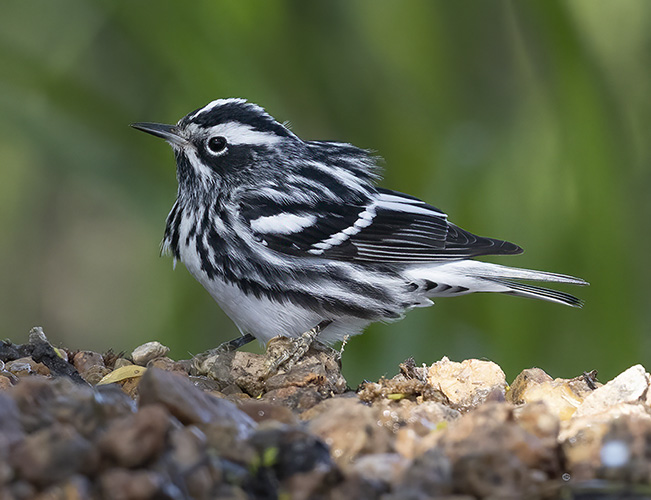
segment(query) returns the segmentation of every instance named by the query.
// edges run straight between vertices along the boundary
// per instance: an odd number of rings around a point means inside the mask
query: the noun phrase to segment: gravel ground
[[[595,372],[579,374],[575,379],[554,379],[538,368],[524,370],[509,386],[500,367],[490,361],[470,360],[456,362],[445,359],[419,367],[410,359],[399,365],[396,376],[350,389],[341,374],[337,351],[312,349],[294,367],[264,378],[269,356],[236,351],[202,358],[201,362],[167,358],[168,349],[154,341],[139,347],[130,354],[99,353],[51,347],[40,328],[34,328],[27,344],[0,343],[0,499],[342,499],[557,499],[651,498],[651,396],[648,372],[637,364],[603,385]],[[273,339],[267,352],[283,348],[285,339]]]

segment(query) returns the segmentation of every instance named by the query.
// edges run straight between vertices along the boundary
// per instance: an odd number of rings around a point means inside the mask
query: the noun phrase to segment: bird
[[[297,339],[311,332],[309,339],[328,346],[362,332],[369,323],[395,321],[414,308],[430,306],[436,297],[454,297],[482,291],[533,298],[580,308],[582,302],[571,294],[522,282],[527,281],[587,285],[585,280],[567,275],[505,266],[474,259],[479,256],[521,254],[523,248],[507,241],[474,235],[449,221],[446,213],[415,197],[381,187],[379,157],[365,149],[341,142],[302,139],[256,104],[241,98],[217,99],[185,116],[173,125],[146,122],[132,123],[132,127],[168,141],[175,155],[178,193],[167,219],[161,250],[180,262],[209,293],[242,333],[228,345],[233,348],[255,339],[264,344],[277,335]]]

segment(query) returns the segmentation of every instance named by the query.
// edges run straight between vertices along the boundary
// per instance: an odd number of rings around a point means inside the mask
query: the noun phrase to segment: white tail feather
[[[567,293],[527,284],[519,283],[512,280],[538,281],[584,285],[589,284],[582,279],[566,275],[526,269],[508,267],[479,261],[464,260],[452,262],[415,266],[407,270],[407,276],[417,281],[425,279],[425,287],[428,291],[427,296],[433,297],[437,296],[456,295],[477,292],[489,292],[506,293],[518,296],[534,298],[559,303],[576,307],[580,307],[582,303],[579,299]]]
[[[567,275],[527,269],[509,267],[492,263],[470,260],[465,260],[444,264],[447,272],[458,272],[470,276],[485,278],[512,279],[535,281],[553,282],[564,283],[579,285],[588,285],[588,283],[582,279]]]

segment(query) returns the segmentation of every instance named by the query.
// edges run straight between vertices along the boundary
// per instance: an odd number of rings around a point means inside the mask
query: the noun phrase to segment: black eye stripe
[[[209,138],[207,142],[207,147],[208,151],[214,154],[218,154],[224,151],[227,145],[227,141],[225,137],[221,136],[214,136]]]

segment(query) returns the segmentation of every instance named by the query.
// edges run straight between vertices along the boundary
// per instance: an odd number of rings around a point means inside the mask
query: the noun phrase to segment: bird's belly
[[[296,337],[316,326],[323,318],[314,312],[286,301],[276,301],[263,296],[259,297],[244,293],[238,286],[220,281],[211,281],[203,285],[219,305],[243,333],[250,333],[263,343],[278,335],[283,335],[289,337]]]
[[[181,250],[181,260],[197,281],[202,284],[222,309],[236,325],[242,333],[250,333],[263,343],[278,335],[283,335],[289,337],[297,337],[315,326],[325,318],[310,310],[280,299],[273,300],[264,296],[257,297],[246,293],[236,285],[225,281],[217,277],[211,279],[201,267],[201,260],[197,252],[187,246]]]

